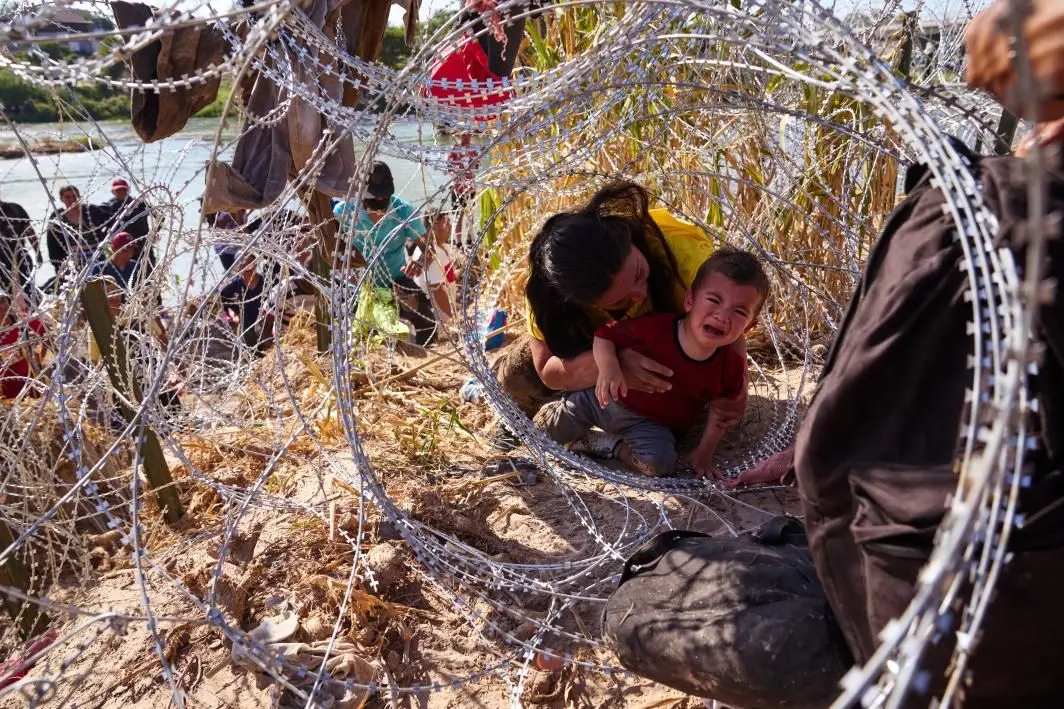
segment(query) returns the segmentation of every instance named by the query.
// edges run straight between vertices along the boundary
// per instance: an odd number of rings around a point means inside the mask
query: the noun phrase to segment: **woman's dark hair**
[[[584,208],[574,212],[561,212],[550,217],[533,240],[530,250],[530,270],[525,292],[531,311],[548,347],[560,358],[569,358],[590,349],[594,334],[594,325],[585,310],[607,291],[634,246],[646,257],[649,264],[648,293],[655,311],[678,311],[683,305],[675,301],[674,286],[679,272],[675,259],[660,230],[649,215],[649,197],[644,187],[631,183],[618,183],[599,190]],[[665,253],[663,262],[655,253]]]
[[[80,199],[80,192],[76,186],[72,185],[64,185],[58,190],[58,194],[61,199],[64,194],[68,192],[73,192],[76,197]]]

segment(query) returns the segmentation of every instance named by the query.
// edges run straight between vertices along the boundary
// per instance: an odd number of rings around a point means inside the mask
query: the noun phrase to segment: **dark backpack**
[[[805,510],[810,548],[823,588],[856,661],[863,664],[874,653],[882,627],[905,610],[959,477],[953,467],[962,419],[967,413],[965,393],[972,384],[969,286],[953,221],[925,169],[916,166],[908,175],[911,192],[890,217],[872,253],[824,368],[818,390],[802,424],[796,447],[796,472]],[[1031,422],[1041,445],[1027,459],[1034,484],[1022,494],[1021,508],[1033,522],[1015,533],[1009,546],[1016,554],[1000,578],[971,667],[975,676],[968,701],[1013,702],[1022,707],[1057,703],[1064,698],[1064,615],[1058,608],[1064,593],[1064,505],[1056,506],[1064,496],[1059,464],[1064,446],[1064,367],[1064,298],[1060,290],[1041,308],[1038,333],[1047,350],[1038,375],[1030,383],[1040,402],[1038,419]],[[1028,198],[1020,162],[1016,158],[970,158],[988,208],[1000,218],[999,244],[1012,250],[1022,266]],[[933,677],[943,677],[951,643],[949,632],[926,658]],[[1048,275],[1064,284],[1064,245],[1058,237],[1049,244]],[[1050,178],[1050,209],[1064,212],[1064,177],[1058,169]]]
[[[755,533],[732,538],[713,538],[697,532],[674,530],[656,536],[637,550],[627,562],[618,588],[607,601],[603,618],[604,638],[626,669],[685,692],[744,709],[815,709],[828,706],[838,692],[838,682],[852,663],[821,588],[808,550],[800,521],[777,516]]]

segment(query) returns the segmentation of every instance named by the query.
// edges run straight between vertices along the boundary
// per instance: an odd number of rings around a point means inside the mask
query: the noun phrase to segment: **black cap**
[[[366,193],[370,196],[378,199],[389,197],[395,192],[394,180],[390,169],[388,165],[381,161],[375,161],[373,164],[366,189]]]

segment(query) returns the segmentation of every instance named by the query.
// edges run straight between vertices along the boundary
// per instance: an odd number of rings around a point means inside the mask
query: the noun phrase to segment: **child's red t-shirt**
[[[671,389],[663,393],[648,393],[629,389],[628,394],[619,400],[629,410],[673,429],[686,430],[692,427],[707,404],[716,398],[734,398],[740,394],[744,383],[745,360],[730,347],[720,348],[707,360],[697,361],[687,356],[680,345],[678,331],[683,315],[665,313],[612,322],[598,329],[594,336],[611,341],[618,350],[632,349],[656,361],[672,370]]]
[[[0,398],[16,398],[26,386],[30,371],[28,362],[14,347],[19,343],[23,331],[19,325],[0,328]],[[44,335],[46,330],[39,319],[33,319],[27,325],[27,331],[40,335]]]

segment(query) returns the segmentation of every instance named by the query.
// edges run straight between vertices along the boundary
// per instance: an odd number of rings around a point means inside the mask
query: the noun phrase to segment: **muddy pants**
[[[668,476],[675,472],[677,460],[677,438],[672,430],[663,425],[631,411],[612,399],[604,409],[599,403],[594,388],[566,394],[561,400],[550,402],[542,407],[534,420],[537,426],[544,430],[552,439],[564,445],[583,437],[593,425],[609,433],[620,435],[631,454],[631,464],[641,473],[651,476]]]

